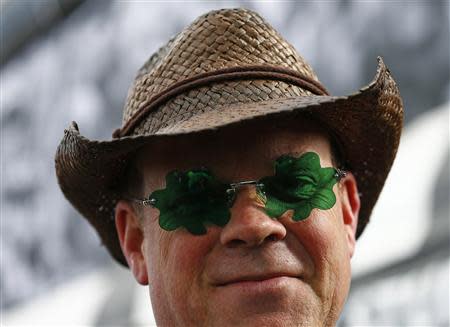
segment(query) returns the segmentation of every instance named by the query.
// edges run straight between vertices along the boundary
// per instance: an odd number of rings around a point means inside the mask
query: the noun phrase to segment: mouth
[[[260,284],[264,284],[277,282],[292,278],[300,280],[301,279],[299,276],[295,276],[288,274],[282,274],[279,273],[275,274],[262,275],[248,276],[243,276],[231,279],[225,282],[216,284],[217,287],[224,287],[229,285],[238,284],[243,285]]]

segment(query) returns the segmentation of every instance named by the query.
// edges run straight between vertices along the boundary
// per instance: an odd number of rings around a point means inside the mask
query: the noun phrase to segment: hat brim
[[[360,193],[362,197],[356,236],[360,236],[368,222],[373,208],[378,198],[394,160],[398,148],[403,121],[403,107],[398,88],[389,71],[379,56],[377,72],[372,82],[355,93],[347,96],[306,96],[267,100],[223,107],[217,111],[200,113],[180,122],[160,129],[151,135],[128,136],[107,141],[90,140],[80,135],[75,122],[66,130],[57,150],[55,158],[56,172],[59,184],[65,196],[74,206],[96,229],[103,243],[118,262],[127,267],[127,263],[121,249],[114,222],[114,207],[120,196],[116,190],[118,177],[123,174],[129,155],[140,147],[156,138],[171,137],[216,129],[245,122],[250,120],[298,115],[307,115],[320,121],[338,140],[346,167],[355,175]]]

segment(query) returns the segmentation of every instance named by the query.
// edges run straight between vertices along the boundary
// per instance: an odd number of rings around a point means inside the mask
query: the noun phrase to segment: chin
[[[221,317],[221,318],[204,325],[205,326],[214,326],[227,327],[231,326],[236,327],[260,327],[264,326],[271,327],[287,327],[310,326],[326,326],[319,323],[310,316],[304,316],[293,313],[293,317],[290,313],[283,312],[275,313],[261,313],[239,317],[236,316],[229,319]]]
[[[205,324],[205,326],[259,326],[269,326],[273,327],[282,326],[326,326],[319,320],[324,318],[320,316],[320,306],[312,299],[307,296],[300,298],[290,298],[290,301],[277,301],[276,297],[272,303],[269,298],[265,298],[258,300],[253,298],[253,303],[234,303],[222,304],[223,310],[217,313],[214,319],[211,319],[210,324]]]

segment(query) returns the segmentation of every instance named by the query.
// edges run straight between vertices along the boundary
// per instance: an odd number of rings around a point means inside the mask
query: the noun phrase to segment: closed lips
[[[228,280],[224,282],[217,283],[216,286],[225,286],[229,284],[240,282],[251,281],[261,281],[273,278],[280,277],[288,277],[300,279],[300,276],[292,275],[294,274],[282,273],[273,273],[275,274],[255,275],[249,275],[241,276],[234,278]]]

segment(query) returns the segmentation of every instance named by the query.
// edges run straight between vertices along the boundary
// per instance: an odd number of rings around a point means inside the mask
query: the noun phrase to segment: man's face
[[[139,225],[142,235],[133,240],[134,234],[122,238],[121,243],[131,269],[141,284],[148,284],[156,321],[161,326],[326,326],[335,324],[348,293],[351,274],[350,267],[359,202],[351,199],[356,191],[352,174],[333,187],[337,200],[335,206],[328,210],[314,209],[306,220],[296,222],[291,219],[292,211],[288,211],[280,219],[272,219],[265,213],[261,204],[255,200],[255,185],[247,185],[238,190],[234,204],[230,209],[231,219],[224,227],[209,225],[207,234],[195,236],[182,227],[174,231],[165,231],[158,226],[158,210],[151,207],[144,207]],[[145,178],[145,196],[155,190],[165,188],[165,174],[174,169],[185,170],[206,165],[220,180],[232,182],[257,179],[274,174],[273,162],[279,155],[290,153],[297,157],[304,152],[312,151],[319,154],[322,168],[333,166],[328,136],[310,124],[298,122],[278,130],[263,124],[253,124],[246,127],[228,128],[207,136],[181,137],[175,141],[165,140],[144,148],[139,157],[139,163]],[[135,219],[134,213],[127,213],[124,221]]]

